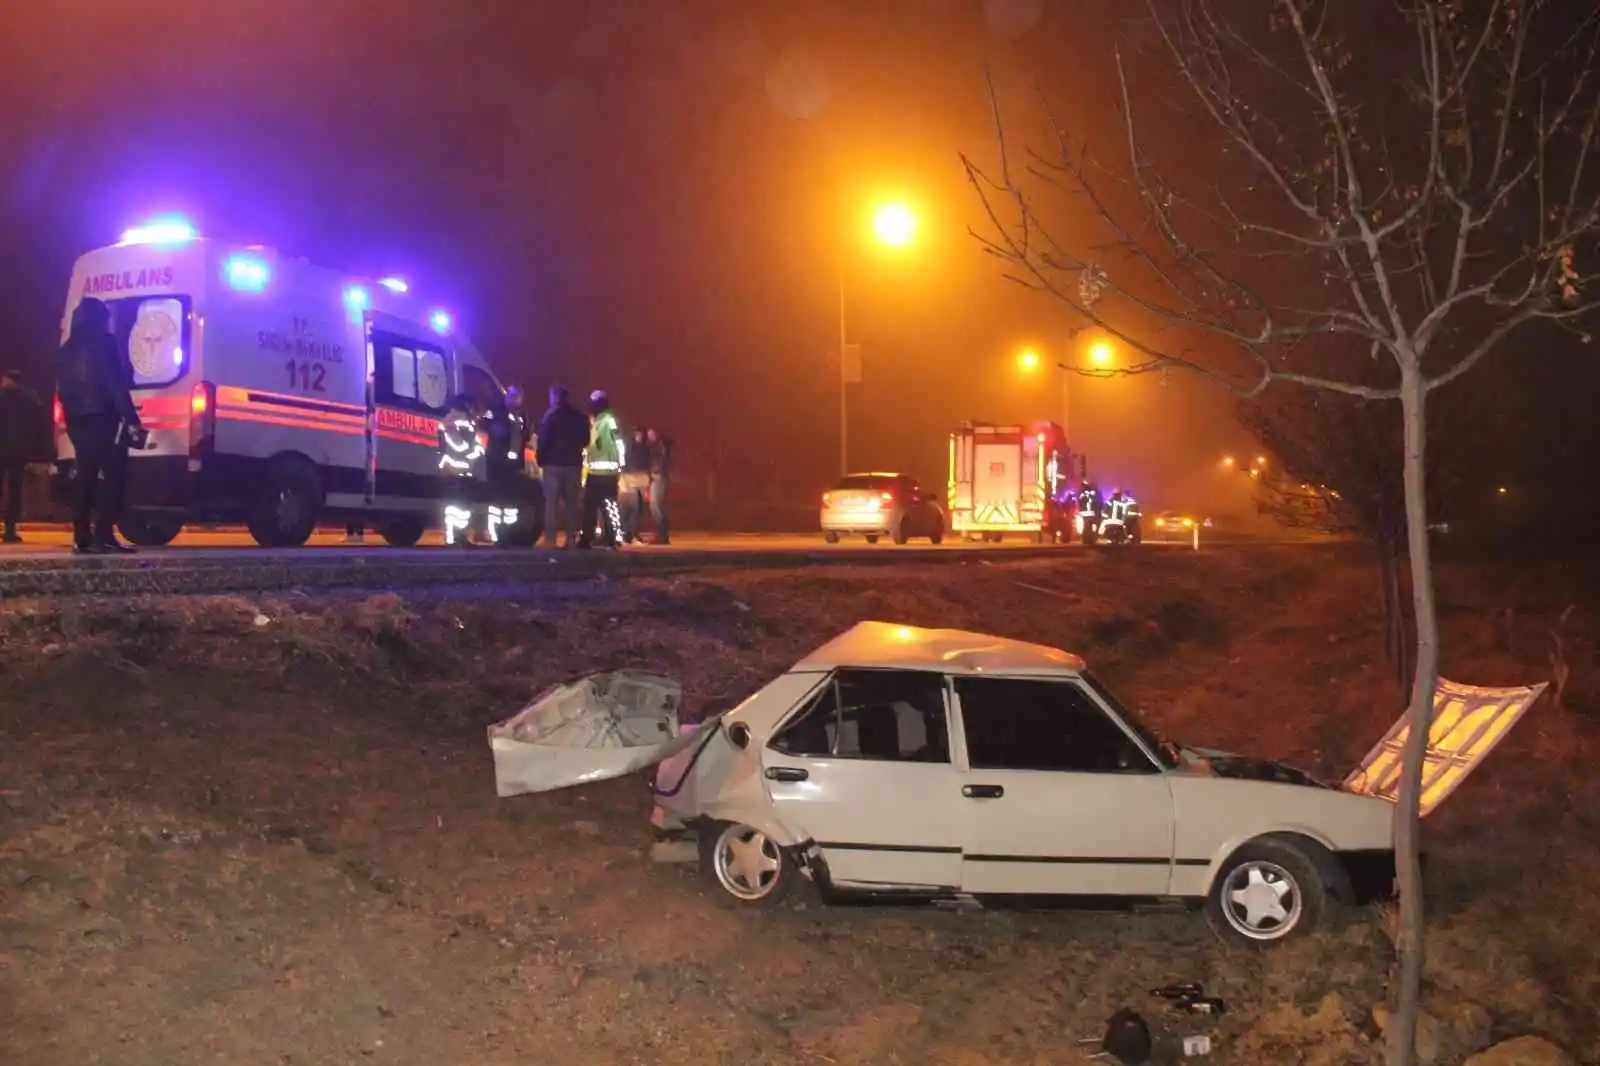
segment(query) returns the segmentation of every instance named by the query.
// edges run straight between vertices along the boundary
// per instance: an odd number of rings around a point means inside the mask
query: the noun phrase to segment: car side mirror
[[[727,728],[728,739],[736,748],[743,750],[747,748],[750,741],[750,729],[744,722],[735,722]]]

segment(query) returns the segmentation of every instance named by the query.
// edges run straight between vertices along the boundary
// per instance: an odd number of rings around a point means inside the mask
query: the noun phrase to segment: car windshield
[[[853,475],[842,478],[836,485],[834,489],[843,490],[853,489],[880,490],[887,490],[897,487],[897,478],[893,475],[867,474],[869,475]]]
[[[1090,688],[1139,738],[1156,757],[1165,769],[1175,769],[1180,765],[1179,750],[1177,745],[1161,737],[1147,726],[1129,709],[1121,703],[1099,679],[1085,672],[1081,678]]]

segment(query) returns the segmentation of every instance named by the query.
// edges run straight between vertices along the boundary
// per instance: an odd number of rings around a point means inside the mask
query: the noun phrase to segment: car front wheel
[[[1227,860],[1213,883],[1205,908],[1208,925],[1225,942],[1236,947],[1259,950],[1313,932],[1321,922],[1329,898],[1325,879],[1314,860],[1300,847],[1289,841],[1266,838],[1244,844]]]
[[[761,831],[739,823],[715,822],[702,828],[699,838],[699,858],[701,874],[737,906],[748,908],[770,907],[780,904],[794,893],[801,876],[793,860],[778,843]]]

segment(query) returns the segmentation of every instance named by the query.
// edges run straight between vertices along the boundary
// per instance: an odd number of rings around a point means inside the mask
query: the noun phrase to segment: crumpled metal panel
[[[693,743],[694,733],[680,731],[678,719],[682,685],[672,678],[634,671],[618,671],[591,675],[547,689],[513,717],[488,728],[488,739],[494,756],[497,795],[501,797],[546,791],[624,776],[658,763]]]

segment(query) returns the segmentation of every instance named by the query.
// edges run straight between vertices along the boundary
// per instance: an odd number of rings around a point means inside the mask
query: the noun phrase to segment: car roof
[[[1047,646],[963,630],[921,628],[879,621],[862,621],[800,659],[794,669],[804,671],[824,671],[844,667],[856,667],[938,671],[953,674],[1029,674],[1074,675],[1085,671],[1085,663],[1079,656]]]

